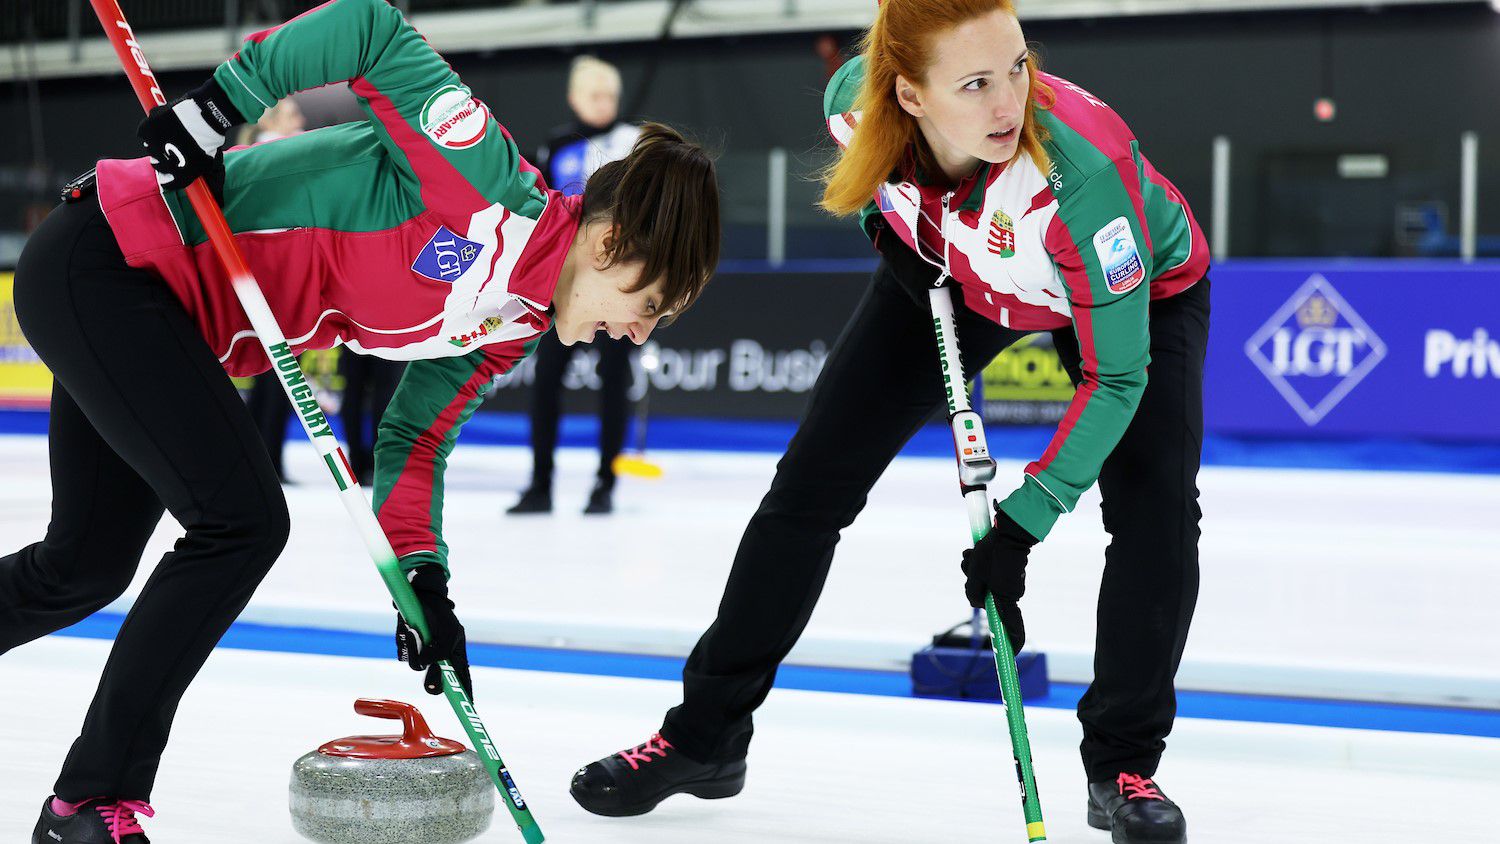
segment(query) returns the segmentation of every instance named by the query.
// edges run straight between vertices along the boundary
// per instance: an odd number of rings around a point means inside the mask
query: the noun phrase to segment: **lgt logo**
[[[470,268],[481,252],[481,244],[466,239],[454,233],[445,226],[440,226],[411,265],[412,271],[435,281],[452,283]]]
[[[1312,275],[1247,342],[1244,351],[1309,427],[1317,424],[1387,355],[1386,345],[1322,275]]]

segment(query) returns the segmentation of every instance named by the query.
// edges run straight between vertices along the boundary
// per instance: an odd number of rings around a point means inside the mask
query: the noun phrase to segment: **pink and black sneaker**
[[[704,799],[714,799],[734,796],[743,789],[747,767],[744,759],[721,763],[700,763],[685,756],[659,734],[654,734],[645,743],[609,756],[581,768],[573,777],[570,791],[576,802],[590,813],[614,817],[639,815],[650,811],[665,798],[678,793],[685,793]]]
[[[52,796],[45,802],[31,840],[32,844],[149,844],[149,840],[140,825],[137,815],[154,816],[154,809],[143,801],[94,798],[78,803],[68,803]]]
[[[1152,779],[1122,771],[1115,779],[1088,783],[1087,823],[1093,828],[1110,831],[1113,844],[1186,844],[1186,823],[1180,808],[1164,794]]]

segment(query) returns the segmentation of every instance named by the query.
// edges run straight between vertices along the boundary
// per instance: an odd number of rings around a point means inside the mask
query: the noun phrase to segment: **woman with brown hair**
[[[136,599],[116,638],[89,712],[35,828],[33,841],[45,844],[146,844],[141,824],[179,699],[284,547],[290,529],[287,505],[267,451],[229,378],[271,367],[180,189],[202,175],[218,182],[226,218],[288,341],[277,359],[342,344],[349,352],[411,362],[380,425],[374,506],[431,625],[428,642],[397,619],[399,652],[438,694],[437,662],[451,660],[468,688],[464,633],[447,593],[447,547],[440,534],[444,468],[455,439],[496,376],[513,367],[549,328],[566,344],[591,341],[600,330],[642,344],[658,324],[691,307],[715,269],[719,245],[717,184],[712,158],[666,126],[648,125],[627,157],[597,170],[579,198],[548,190],[486,107],[394,7],[382,0],[333,0],[273,30],[256,33],[200,87],[149,115],[139,129],[150,158],[99,161],[96,175],[78,180],[27,244],[15,275],[15,304],[20,327],[55,377],[50,426],[53,508],[45,539],[0,559],[0,653],[75,623],[124,592],[165,509],[186,529]],[[225,136],[289,93],[348,80],[367,119],[224,153]],[[319,436],[333,434],[308,394],[301,410]],[[341,485],[354,482],[349,467],[329,463]]]
[[[927,290],[938,283],[959,285],[958,328],[966,372],[977,372],[1001,350],[1030,332],[1050,331],[1077,389],[1051,443],[995,509],[995,529],[964,555],[965,595],[976,608],[993,592],[1009,637],[1019,651],[1025,635],[1019,607],[1028,552],[1097,480],[1102,488],[1104,525],[1111,536],[1099,598],[1094,681],[1079,704],[1090,825],[1111,830],[1114,842],[1182,842],[1186,836],[1183,815],[1152,780],[1175,716],[1175,676],[1196,599],[1203,363],[1208,331],[1208,250],[1182,194],[1146,160],[1128,126],[1102,101],[1064,79],[1040,73],[1009,0],[885,0],[858,56],[839,71],[825,93],[825,118],[843,153],[827,172],[822,206],[838,215],[855,215],[885,260],[828,360],[769,491],[745,530],[716,620],[693,650],[684,671],[684,699],[646,743],[588,765],[575,775],[571,792],[584,808],[606,816],[644,813],[673,793],[728,797],[742,788],[754,712],[813,611],[841,531],[862,509],[867,492],[907,440],[944,400]]]

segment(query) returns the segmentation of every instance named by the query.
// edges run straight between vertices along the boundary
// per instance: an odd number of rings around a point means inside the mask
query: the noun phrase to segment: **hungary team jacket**
[[[292,92],[348,81],[367,119],[225,153],[225,215],[294,352],[344,345],[352,352],[411,362],[380,426],[374,506],[404,567],[447,560],[440,524],[444,468],[460,428],[476,409],[493,379],[523,358],[550,324],[548,312],[564,259],[579,225],[579,201],[549,190],[487,108],[395,8],[382,0],[332,0],[278,27],[249,36],[239,53],[216,69],[214,77],[249,121]],[[270,366],[184,194],[160,192],[149,160],[102,160],[98,166],[99,201],[130,265],[159,274],[182,302],[229,374],[249,376]]]
[[[1081,88],[1056,76],[1039,74],[1052,93],[1037,112],[1051,164],[1045,170],[1024,153],[1008,164],[986,165],[951,191],[928,186],[909,166],[879,187],[859,218],[867,233],[875,234],[869,221],[882,217],[892,232],[959,283],[966,306],[1004,326],[1020,330],[1048,330],[1073,325],[1080,345],[1083,378],[1046,452],[1026,467],[1023,482],[1000,505],[1019,524],[1040,540],[1098,478],[1103,462],[1121,438],[1135,412],[1146,383],[1149,358],[1149,300],[1175,295],[1203,278],[1210,262],[1206,240],[1182,194],[1146,160],[1131,130],[1110,107]],[[861,115],[853,109],[863,76],[863,58],[857,57],[842,67],[825,89],[824,110],[828,128],[841,147],[851,143]]]

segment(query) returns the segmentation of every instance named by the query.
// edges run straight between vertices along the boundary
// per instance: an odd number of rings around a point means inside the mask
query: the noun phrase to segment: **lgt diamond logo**
[[[459,236],[444,226],[440,226],[411,265],[412,271],[435,281],[453,283],[468,270],[480,254],[481,244]]]
[[[1387,355],[1386,345],[1322,275],[1312,275],[1246,343],[1245,352],[1309,427],[1317,424]]]

